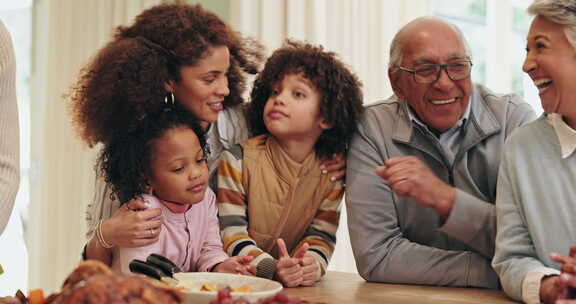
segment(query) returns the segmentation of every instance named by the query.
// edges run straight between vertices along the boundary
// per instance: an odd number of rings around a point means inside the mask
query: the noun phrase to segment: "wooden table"
[[[468,304],[507,303],[516,303],[511,300],[501,291],[472,288],[456,288],[415,285],[402,285],[365,282],[358,274],[342,272],[334,272],[330,271],[317,285],[310,287],[288,288],[284,289],[284,293],[297,296],[306,301],[333,304],[353,304],[376,304],[380,303],[401,304],[410,304],[414,303],[423,304],[429,303],[439,304],[464,303]]]

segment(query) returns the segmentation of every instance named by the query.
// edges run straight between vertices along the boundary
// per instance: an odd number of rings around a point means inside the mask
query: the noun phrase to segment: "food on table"
[[[56,304],[83,303],[87,304],[96,303],[163,303],[170,304],[183,302],[184,298],[183,294],[161,282],[141,275],[125,275],[113,273],[109,267],[100,262],[92,260],[86,260],[68,275],[63,284],[60,292],[55,293],[44,299],[43,291],[39,289],[30,291],[27,298],[20,290],[15,297],[8,297],[0,298],[0,304]]]
[[[20,290],[15,297],[0,297],[0,304],[36,304],[101,303],[164,303],[168,304],[177,303],[183,303],[185,296],[180,291],[170,287],[160,281],[141,275],[133,275],[116,274],[111,271],[109,267],[100,262],[92,260],[83,261],[65,280],[59,292],[51,295],[45,299],[41,289],[30,291],[27,298]],[[254,291],[252,287],[246,284],[233,288],[226,284],[202,284],[201,289],[207,291],[218,291],[217,299],[210,304],[311,304],[312,303],[281,293],[254,302],[250,302],[242,298],[232,299],[230,292],[240,292],[249,293]]]
[[[200,289],[200,291],[217,291],[221,289],[226,289],[230,291],[231,292],[235,292],[244,293],[253,292],[253,289],[248,285],[243,285],[236,288],[231,288],[230,286],[218,287],[218,288],[211,284],[203,284]]]
[[[287,295],[279,291],[276,295],[261,299],[253,304],[314,304],[310,302],[300,300],[298,297],[292,296]],[[219,290],[217,299],[210,302],[210,304],[250,304],[252,303],[242,298],[236,299],[232,298],[229,290],[223,289]],[[321,303],[316,303],[317,304]]]
[[[209,284],[203,284],[201,288],[199,289],[202,291],[217,291],[217,290],[213,285]]]
[[[27,299],[29,304],[43,304],[45,301],[44,295],[42,289],[34,289],[29,291]]]
[[[29,301],[29,300],[24,294],[21,290],[17,290],[17,291],[14,297],[9,297],[11,296],[5,297],[0,297],[0,304],[40,304],[44,303],[43,293],[41,298],[34,298],[34,302]]]
[[[242,285],[242,286],[235,288],[230,289],[231,292],[235,292],[244,293],[252,292],[254,290],[248,285]]]
[[[0,297],[0,304],[21,304],[20,300],[16,299],[18,298],[7,296],[9,297]]]
[[[182,303],[184,298],[182,294],[160,282],[140,275],[125,275],[112,273],[110,269],[102,263],[88,260],[82,263],[70,274],[63,284],[61,292],[52,295],[46,299],[45,304],[92,303]]]
[[[28,301],[27,297],[24,294],[20,289],[18,289],[15,295],[16,298],[20,300],[21,303],[27,303]]]
[[[59,294],[53,298],[49,298],[46,303],[60,304],[77,303],[177,303],[181,303],[182,299],[175,290],[164,289],[154,286],[151,282],[140,276],[132,275],[112,275],[96,274],[68,290]]]
[[[98,261],[94,260],[86,260],[77,266],[68,276],[64,282],[62,286],[62,291],[66,290],[74,286],[80,282],[85,280],[90,277],[96,274],[102,274],[109,275],[113,273],[110,268],[104,264]]]

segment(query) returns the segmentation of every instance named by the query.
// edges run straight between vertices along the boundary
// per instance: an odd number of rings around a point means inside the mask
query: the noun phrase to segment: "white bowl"
[[[203,284],[210,284],[218,288],[218,286],[229,286],[233,289],[244,285],[248,285],[252,288],[253,292],[243,293],[245,292],[230,292],[233,299],[243,298],[252,302],[258,299],[268,297],[274,295],[282,290],[282,285],[278,282],[258,277],[232,274],[222,273],[198,272],[189,272],[185,273],[175,273],[173,277],[180,281],[177,286],[187,287],[183,291],[186,296],[185,303],[192,304],[207,304],[211,301],[217,298],[217,291],[201,291],[200,289]]]

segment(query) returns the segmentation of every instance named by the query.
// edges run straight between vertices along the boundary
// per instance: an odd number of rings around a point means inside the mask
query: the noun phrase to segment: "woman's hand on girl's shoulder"
[[[112,217],[102,222],[102,235],[107,242],[115,246],[122,247],[139,247],[149,245],[157,242],[159,237],[162,223],[161,217],[161,209],[157,208],[149,208],[145,203],[140,200],[132,200],[125,204],[114,213]]]

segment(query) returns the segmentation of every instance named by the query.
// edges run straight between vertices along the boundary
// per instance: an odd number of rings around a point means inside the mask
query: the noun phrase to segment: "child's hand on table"
[[[254,266],[251,266],[250,263],[254,258],[251,256],[234,256],[236,257],[231,257],[227,259],[221,263],[215,266],[212,271],[215,272],[219,272],[239,274],[248,275],[255,275],[255,270]]]

